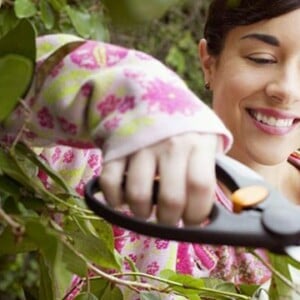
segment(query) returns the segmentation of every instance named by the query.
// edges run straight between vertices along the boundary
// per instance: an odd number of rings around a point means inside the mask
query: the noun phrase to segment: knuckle
[[[150,195],[143,189],[131,187],[130,189],[126,190],[126,199],[128,203],[134,204],[138,205],[149,201]]]
[[[175,193],[168,193],[166,194],[160,195],[159,200],[159,204],[165,208],[165,209],[176,210],[176,211],[183,210],[185,201],[184,200],[184,196],[178,193],[174,194]]]
[[[188,184],[188,188],[193,190],[198,191],[202,193],[211,193],[214,191],[215,183],[215,179],[214,177],[204,176],[199,176],[195,178],[195,177],[189,179]]]

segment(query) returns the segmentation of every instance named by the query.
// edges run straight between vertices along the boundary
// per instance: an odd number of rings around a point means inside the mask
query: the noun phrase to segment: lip
[[[247,108],[246,111],[248,116],[255,126],[257,128],[261,131],[269,135],[283,136],[288,134],[292,131],[297,127],[300,120],[299,116],[296,115],[292,113],[279,110],[272,109],[266,108]],[[292,125],[287,127],[278,127],[265,124],[257,120],[252,116],[251,111],[259,112],[269,117],[271,117],[289,120],[292,119],[294,120]]]

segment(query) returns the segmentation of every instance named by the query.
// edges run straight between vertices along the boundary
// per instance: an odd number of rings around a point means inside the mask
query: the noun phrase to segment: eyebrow
[[[241,38],[242,39],[248,39],[246,38],[254,39],[258,40],[273,46],[279,47],[280,45],[280,43],[278,39],[274,36],[265,34],[256,33],[253,33],[246,35]]]

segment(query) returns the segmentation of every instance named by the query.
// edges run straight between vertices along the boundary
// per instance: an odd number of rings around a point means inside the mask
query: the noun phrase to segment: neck
[[[259,163],[244,156],[233,154],[235,153],[229,153],[229,156],[239,161],[247,166],[259,174],[267,181],[275,187],[280,190],[282,190],[282,188],[286,183],[287,179],[288,177],[289,179],[292,166],[286,161],[273,165],[264,165]]]
[[[252,169],[262,176],[268,182],[294,202],[300,203],[299,190],[299,171],[286,160],[278,164],[272,165],[266,165],[260,164],[253,160],[245,156],[230,152],[229,156],[239,161]]]

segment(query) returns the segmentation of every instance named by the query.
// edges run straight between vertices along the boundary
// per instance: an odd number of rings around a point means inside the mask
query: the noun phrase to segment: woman
[[[238,1],[214,0],[210,7],[204,33],[204,39],[200,40],[199,51],[207,88],[211,89],[214,110],[234,136],[234,143],[228,155],[240,161],[257,172],[295,203],[300,203],[300,187],[299,156],[294,152],[299,148],[300,128],[300,43],[297,37],[300,24],[300,0],[256,0]],[[270,278],[270,272],[244,249],[223,246],[217,247],[194,245],[168,243],[165,247],[165,256],[159,251],[152,239],[141,242],[142,237],[138,236],[134,242],[120,246],[120,251],[136,258],[136,262],[143,269],[147,260],[148,266],[156,266],[155,275],[162,269],[171,266],[162,258],[174,255],[172,268],[180,272],[198,276],[204,271],[210,275],[237,283],[251,283],[262,284]],[[217,188],[216,192],[218,200],[231,210],[231,204],[223,191]],[[145,254],[146,249],[143,244],[152,245],[150,253],[156,253],[156,260]],[[175,216],[182,215],[184,205],[177,202],[172,211],[180,211]],[[109,168],[119,163],[112,161],[105,165],[104,172]],[[139,260],[139,247],[143,254],[143,260]],[[139,195],[139,188],[136,187],[135,195]],[[135,202],[132,195],[128,203]],[[127,234],[121,231],[120,236]],[[193,213],[198,214],[197,208]],[[148,211],[148,203],[145,210]],[[133,212],[137,212],[134,206]],[[150,272],[154,269],[145,270]]]
[[[226,149],[230,143],[230,135],[206,109],[199,108],[192,96],[187,98],[174,114],[167,114],[164,109],[158,111],[154,110],[164,101],[161,93],[159,100],[144,110],[142,96],[133,111],[126,111],[126,117],[132,124],[149,113],[153,114],[158,125],[139,132],[116,130],[112,121],[118,121],[115,111],[125,106],[101,106],[110,95],[108,87],[119,78],[114,86],[122,87],[119,91],[127,91],[128,95],[140,94],[138,87],[145,87],[158,74],[174,86],[185,87],[167,71],[156,64],[148,69],[138,63],[130,65],[138,55],[131,54],[124,62],[119,58],[123,55],[114,53],[110,61],[120,60],[113,68],[101,68],[101,63],[95,69],[91,57],[104,58],[103,51],[91,51],[89,43],[77,48],[64,59],[46,80],[42,91],[30,102],[38,118],[31,127],[32,131],[45,138],[71,145],[75,139],[82,141],[88,140],[87,126],[92,134],[94,144],[102,146],[105,161],[100,179],[107,199],[113,206],[126,201],[137,216],[148,217],[151,213],[151,185],[153,176],[157,171],[162,179],[157,211],[159,221],[169,224],[176,224],[181,218],[187,224],[198,224],[207,217],[213,202],[210,197],[215,180],[213,171],[217,140],[213,134],[223,135],[224,144],[220,143],[219,150]],[[299,171],[286,160],[299,146],[300,97],[297,84],[300,76],[300,44],[296,38],[300,17],[300,1],[284,0],[277,1],[263,0],[234,1],[216,0],[211,5],[205,30],[205,39],[200,42],[199,49],[207,86],[212,92],[214,109],[233,134],[236,141],[228,154],[241,161],[262,175],[295,203],[300,200]],[[195,276],[213,276],[237,283],[265,283],[270,277],[270,272],[245,249],[224,246],[216,247],[157,240],[115,228],[116,248],[122,255],[130,256],[140,270],[155,275],[167,268]],[[79,76],[70,78],[68,71],[79,67],[89,66],[90,77]],[[74,94],[66,96],[65,101],[60,101],[67,77],[81,89],[67,89]],[[230,210],[232,205],[221,189],[216,188],[217,199]],[[76,135],[69,135],[67,130],[60,132],[60,128],[73,129],[68,122],[74,115],[77,127]],[[52,165],[58,161],[54,149],[44,155]],[[126,191],[122,191],[120,185],[125,168],[128,172]],[[49,49],[47,39],[41,40],[40,49]],[[129,291],[123,291],[128,299],[136,299]],[[57,120],[59,125],[44,127],[40,124],[50,124]],[[40,58],[41,62],[51,56],[51,51]],[[126,77],[119,73],[125,70],[129,67]],[[58,73],[62,79],[60,83],[56,78]],[[169,93],[168,102],[175,94]],[[49,118],[49,113],[60,118]],[[65,163],[65,156],[60,156],[61,161]],[[151,73],[146,77],[144,69]],[[155,96],[146,99],[158,100]],[[125,132],[134,133],[126,137]],[[199,132],[211,134],[202,136]],[[195,108],[198,114],[192,113]]]

